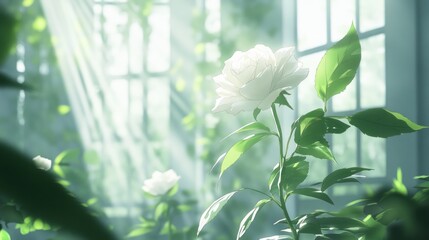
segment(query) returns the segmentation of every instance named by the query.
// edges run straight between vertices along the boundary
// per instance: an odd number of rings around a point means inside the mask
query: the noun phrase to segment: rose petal
[[[282,90],[283,89],[277,89],[272,92],[259,104],[258,108],[262,110],[268,109],[276,99],[279,95]]]
[[[239,89],[239,93],[244,97],[247,99],[252,100],[263,100],[269,93],[271,88],[271,84],[273,76],[273,72],[271,69],[267,68],[264,72],[256,78],[254,80],[250,81],[241,88]]]

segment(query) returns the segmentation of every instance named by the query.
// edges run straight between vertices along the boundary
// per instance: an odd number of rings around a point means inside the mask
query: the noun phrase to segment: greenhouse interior
[[[178,240],[283,240],[358,240],[429,239],[429,47],[429,1],[418,0],[0,0],[0,176],[0,240],[117,240],[121,239]]]

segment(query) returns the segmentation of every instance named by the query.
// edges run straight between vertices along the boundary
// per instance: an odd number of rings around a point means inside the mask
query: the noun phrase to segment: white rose
[[[49,159],[42,157],[39,155],[35,157],[34,156],[33,160],[36,165],[39,169],[47,171],[51,168],[52,164],[52,161]]]
[[[162,195],[164,194],[174,186],[180,178],[172,169],[169,170],[163,173],[158,171],[156,171],[152,174],[152,178],[145,180],[142,189],[146,192],[155,196]]]
[[[308,76],[308,68],[303,68],[301,63],[297,61],[294,55],[294,48],[283,48],[273,53],[271,49],[263,45],[257,45],[246,52],[236,51],[231,58],[225,61],[225,65],[220,75],[213,78],[217,86],[216,91],[218,95],[215,106],[212,111],[216,112],[225,111],[234,114],[244,111],[250,111],[258,108],[262,110],[269,108],[278,96],[282,90],[289,90],[297,86],[303,80]]]

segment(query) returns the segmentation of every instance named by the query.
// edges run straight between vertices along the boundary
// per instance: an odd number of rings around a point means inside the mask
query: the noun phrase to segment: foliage
[[[188,213],[195,209],[196,201],[188,191],[182,191],[178,192],[178,186],[176,186],[162,196],[155,198],[156,201],[154,205],[145,207],[145,209],[155,209],[151,214],[147,210],[140,219],[140,223],[134,227],[127,235],[126,238],[137,239],[144,237],[148,239],[172,239],[183,240],[192,239],[196,234],[197,230],[197,226],[192,224],[184,225],[186,223],[187,213]]]
[[[236,238],[237,240],[243,237],[250,225],[255,219],[262,206],[269,202],[275,203],[283,213],[284,218],[275,223],[284,225],[284,234],[271,237],[273,239],[299,239],[302,234],[309,234],[314,235],[315,239],[380,239],[379,234],[375,229],[379,226],[380,217],[370,218],[362,218],[354,209],[346,208],[339,212],[319,211],[305,214],[294,219],[290,217],[286,204],[289,197],[295,194],[302,195],[332,204],[334,203],[325,191],[332,186],[339,184],[358,182],[356,174],[372,169],[359,167],[341,168],[334,171],[325,177],[322,182],[309,186],[304,184],[309,174],[316,173],[317,169],[311,169],[306,156],[311,156],[317,159],[336,160],[329,146],[326,135],[331,134],[342,134],[352,125],[366,135],[384,138],[417,131],[426,128],[415,123],[398,113],[383,109],[369,109],[356,113],[351,116],[328,116],[327,103],[331,97],[345,90],[356,74],[360,61],[361,50],[358,36],[353,24],[344,38],[328,49],[318,66],[315,78],[315,88],[320,98],[325,105],[324,109],[316,109],[301,116],[292,124],[288,138],[283,138],[282,124],[277,111],[278,106],[283,105],[291,107],[287,100],[284,92],[274,101],[271,108],[277,130],[274,134],[266,125],[259,121],[248,124],[232,133],[234,134],[246,132],[250,135],[236,142],[227,152],[222,161],[220,176],[242,157],[249,148],[259,142],[264,136],[274,136],[278,139],[279,147],[279,162],[274,168],[269,179],[269,192],[254,190],[265,197],[242,219]],[[230,192],[217,200],[202,214],[198,234],[212,220],[227,203],[235,192]],[[406,193],[400,179],[395,181],[394,195]],[[390,208],[386,208],[377,214],[390,216],[389,212]],[[289,153],[292,138],[296,145],[295,150]],[[255,121],[261,110],[256,108],[253,114]],[[428,189],[429,184],[421,184],[422,188]],[[419,194],[422,199],[427,197]],[[403,213],[409,212],[403,209]],[[342,121],[347,120],[349,124]]]

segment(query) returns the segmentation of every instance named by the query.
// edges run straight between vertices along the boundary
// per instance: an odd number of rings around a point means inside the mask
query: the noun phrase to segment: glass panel
[[[160,72],[167,71],[170,65],[170,14],[168,6],[155,6],[149,18],[149,23],[151,27],[151,31],[149,39],[147,66],[149,72]]]
[[[360,68],[360,78],[361,100],[361,108],[367,108],[374,107],[385,106],[386,102],[386,92],[385,69],[385,38],[384,34],[361,40],[362,48],[362,58]]]
[[[376,177],[386,177],[386,143],[385,139],[379,138],[370,137],[361,133],[361,147],[362,167],[366,167],[374,170],[363,173],[367,176]]]
[[[347,32],[352,22],[356,23],[356,0],[331,0],[331,37],[332,41],[337,41],[341,39]]]
[[[143,68],[143,34],[142,29],[138,23],[133,23],[130,27],[129,33],[129,37],[128,42],[129,40],[130,58],[130,66],[129,66],[132,73],[141,73]]]
[[[357,157],[357,148],[356,144],[357,136],[357,132],[355,128],[349,128],[345,133],[341,134],[335,134],[332,136],[333,146],[333,153],[336,159],[338,164],[333,163],[333,168],[335,169],[358,166]]]
[[[383,0],[360,0],[360,31],[363,32],[382,27],[385,25],[385,1]]]
[[[305,184],[312,184],[317,182],[321,182],[323,179],[328,173],[328,164],[327,160],[317,159],[313,157],[307,157],[307,160],[310,164],[310,168],[309,173],[315,173],[317,172],[317,174],[309,174],[305,182]],[[315,170],[316,168],[317,170],[316,172]]]
[[[142,136],[142,129],[143,107],[143,89],[142,82],[140,79],[130,80],[130,113],[129,111],[130,117],[129,116],[132,133],[133,135],[138,138]]]
[[[314,82],[314,78],[316,69],[323,55],[322,51],[318,53],[313,54],[300,58],[300,60],[305,67],[309,68],[309,74],[307,78],[299,85],[298,90],[298,110],[299,116],[309,111],[313,110],[317,108],[323,107],[323,103],[318,97],[315,89]]]
[[[332,99],[332,103],[333,111],[337,112],[342,111],[349,111],[353,110],[357,108],[357,94],[356,89],[357,83],[356,78],[351,81],[353,82],[349,84],[345,90],[339,94],[334,96]]]
[[[153,78],[148,80],[147,88],[148,86],[147,106],[147,110],[149,121],[149,131],[150,139],[155,141],[159,141],[164,140],[167,136],[169,128],[169,103],[170,99],[165,96],[169,96],[169,88],[168,79],[162,78]]]
[[[123,34],[123,30],[127,27],[128,16],[126,11],[124,11],[121,7],[113,5],[105,5],[103,9],[104,19],[104,29],[106,37],[105,39],[106,65],[107,74],[115,76],[127,74],[128,70],[128,50],[125,38]]]
[[[110,82],[110,85],[113,96],[114,101],[112,101],[114,104],[113,109],[111,109],[111,112],[113,120],[116,125],[116,126],[120,126],[124,124],[128,117],[129,103],[129,88],[128,81],[125,79],[115,79]]]
[[[327,40],[326,11],[326,1],[316,0],[298,0],[297,4],[297,8],[298,48],[300,51],[311,48],[326,44]]]

